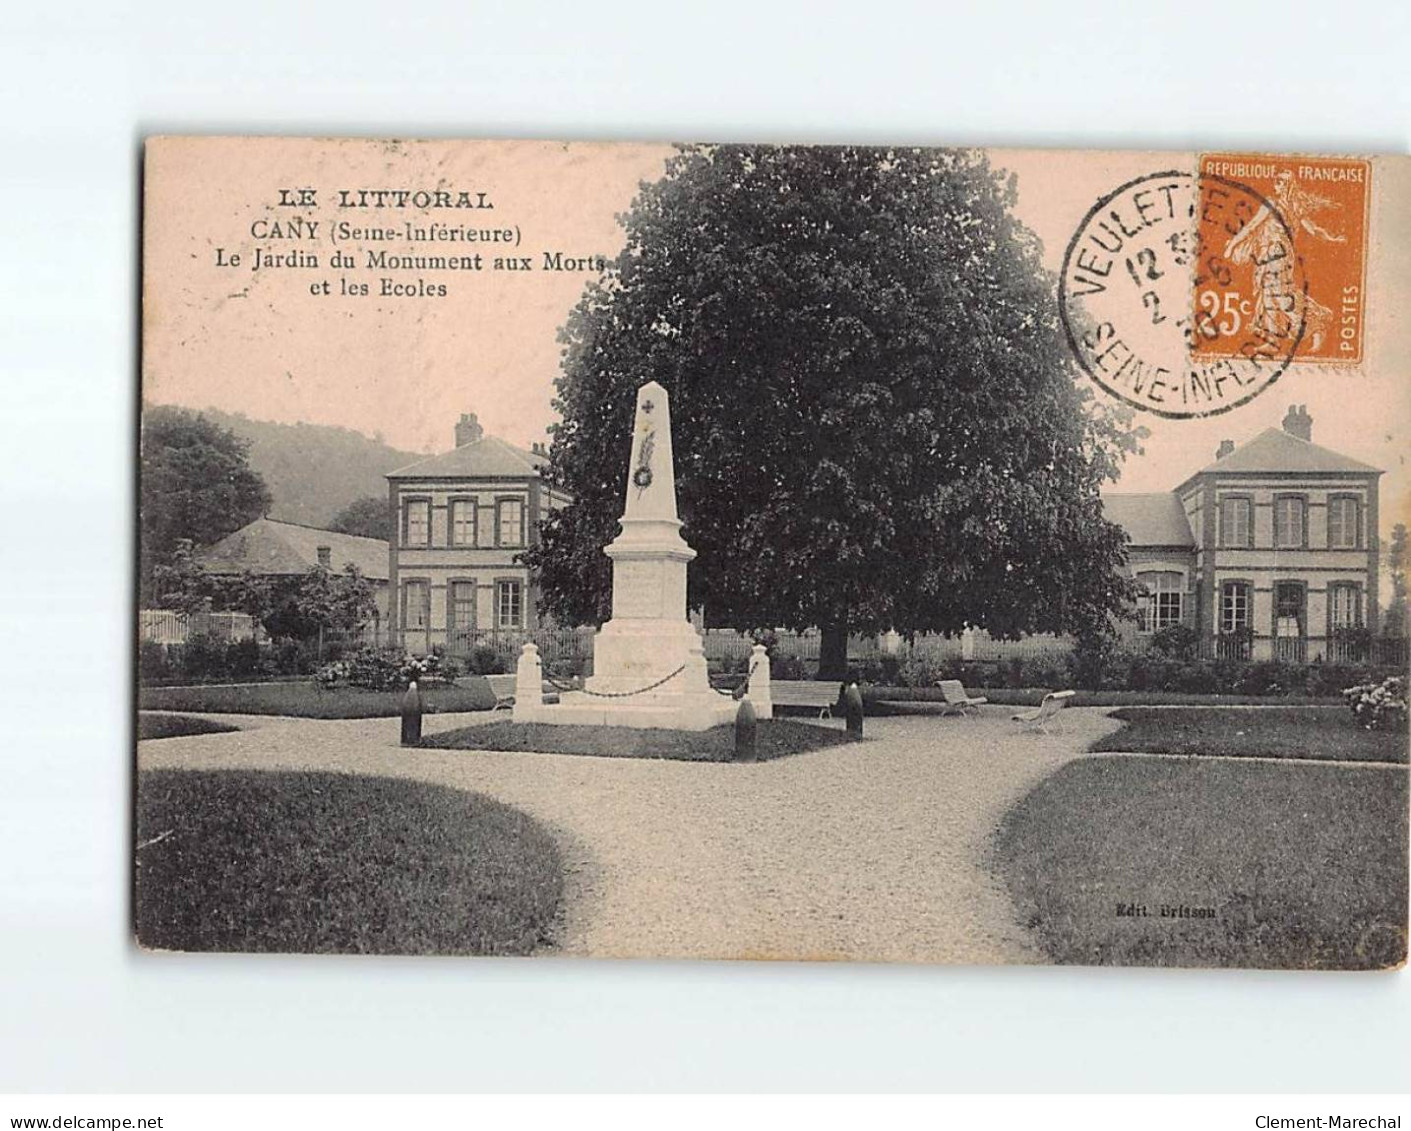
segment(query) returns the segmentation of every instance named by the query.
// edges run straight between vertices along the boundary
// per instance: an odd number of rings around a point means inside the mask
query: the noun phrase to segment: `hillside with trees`
[[[424,457],[424,453],[401,451],[362,433],[341,427],[301,423],[285,424],[256,420],[240,415],[205,408],[200,414],[214,424],[237,435],[246,445],[249,466],[265,483],[270,497],[268,518],[326,528],[350,505],[367,497],[387,498],[386,473]]]

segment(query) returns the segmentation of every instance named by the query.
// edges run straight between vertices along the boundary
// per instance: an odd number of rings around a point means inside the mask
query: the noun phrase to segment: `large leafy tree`
[[[550,474],[575,500],[550,517],[528,561],[538,569],[544,603],[562,621],[600,621],[610,614],[610,567],[602,553],[622,510],[635,391],[646,380],[661,381],[671,396],[678,490],[686,538],[700,553],[691,570],[689,600],[715,623],[746,629],[819,627],[823,634],[822,673],[839,674],[849,631],[956,631],[971,623],[1003,636],[1025,631],[1099,631],[1128,594],[1121,572],[1125,536],[1102,516],[1097,490],[1137,441],[1128,414],[1098,407],[1076,373],[1062,340],[1052,276],[1041,267],[1039,242],[1012,216],[1016,185],[977,152],[919,149],[688,146],[670,160],[663,180],[644,186],[625,217],[626,248],[585,293],[561,332],[563,352]]]
[[[233,432],[200,415],[183,409],[161,406],[144,411],[141,436],[140,509],[140,581],[144,599],[152,594],[155,569],[172,564],[183,541],[206,546],[266,513],[270,503],[270,495],[260,475],[249,466],[247,444]]]

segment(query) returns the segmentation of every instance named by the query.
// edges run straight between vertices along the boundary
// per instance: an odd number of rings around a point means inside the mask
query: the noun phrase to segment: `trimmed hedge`
[[[312,675],[337,649],[328,648],[324,657],[320,659],[316,642],[285,639],[262,645],[254,640],[226,641],[206,634],[193,634],[185,644],[164,646],[147,640],[138,645],[138,673],[143,686],[231,681],[237,682]]]
[[[954,658],[941,663],[912,659],[901,664],[895,678],[889,679],[882,663],[856,665],[855,677],[869,683],[918,688],[933,687],[940,679],[959,679],[969,687],[1000,688],[1084,688],[1094,691],[1126,691],[1257,697],[1293,696],[1319,699],[1340,697],[1344,688],[1379,681],[1385,673],[1369,665],[1325,663],[1295,664],[1280,661],[1184,660],[1153,653],[1115,652],[1105,657],[1097,687],[1081,679],[1079,668],[1071,655],[1000,661],[967,661]]]

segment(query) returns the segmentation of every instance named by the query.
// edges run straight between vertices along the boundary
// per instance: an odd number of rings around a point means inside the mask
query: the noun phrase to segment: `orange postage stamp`
[[[1370,163],[1363,159],[1229,154],[1205,154],[1200,160],[1202,202],[1198,240],[1203,256],[1196,275],[1193,353],[1209,357],[1232,357],[1249,351],[1251,342],[1268,335],[1283,336],[1287,325],[1300,331],[1293,356],[1299,361],[1340,365],[1360,363],[1363,350],[1367,219],[1370,191]],[[1292,295],[1283,284],[1295,265],[1284,256],[1291,239],[1293,257],[1301,271],[1301,284]],[[1232,198],[1227,189],[1232,183],[1250,191]]]

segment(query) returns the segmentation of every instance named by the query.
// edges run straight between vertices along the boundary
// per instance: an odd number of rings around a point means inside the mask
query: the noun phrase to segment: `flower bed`
[[[1358,725],[1367,730],[1405,733],[1408,723],[1408,709],[1405,678],[1392,676],[1378,683],[1370,681],[1344,689],[1343,695]]]

